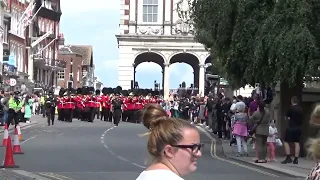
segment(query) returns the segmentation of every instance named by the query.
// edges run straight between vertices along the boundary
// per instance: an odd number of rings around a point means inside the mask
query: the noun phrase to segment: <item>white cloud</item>
[[[92,0],[89,2],[86,0],[62,0],[61,2],[61,6],[62,12],[66,14],[81,13],[97,11],[120,10],[120,5],[119,1],[113,0]]]

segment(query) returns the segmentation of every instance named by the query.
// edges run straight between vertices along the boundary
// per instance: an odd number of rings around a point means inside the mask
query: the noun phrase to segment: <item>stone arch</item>
[[[212,65],[206,69],[206,73],[212,74],[215,75],[219,74],[219,76],[221,72],[219,71],[221,71],[213,62],[213,60],[212,55],[208,55],[205,60],[205,64],[210,63],[212,63]]]
[[[212,63],[212,66],[208,67],[206,70],[206,72],[211,73],[214,69],[214,67],[213,69],[214,65],[212,61],[213,60],[211,55],[208,55],[205,59],[204,65],[205,64],[210,63]]]
[[[152,62],[157,64],[161,67],[162,71],[162,87],[163,85],[164,80],[163,75],[163,73],[165,61],[165,56],[159,52],[149,51],[145,51],[147,52],[141,52],[137,54],[136,55],[134,59],[133,68],[134,66],[134,75],[133,82],[136,82],[136,69],[139,64],[146,62]]]
[[[171,64],[171,59],[175,56],[183,54],[189,55],[193,55],[197,60],[197,63],[200,64],[200,58],[196,53],[192,52],[178,52],[171,54],[168,59],[170,64]],[[186,63],[188,62],[183,62]]]
[[[165,61],[165,57],[162,53],[153,51],[148,51],[146,52],[145,51],[137,53],[134,59],[134,63],[135,65],[133,66],[138,66],[140,64],[144,62],[153,62],[160,65],[162,68]],[[145,58],[149,60],[144,60]]]
[[[199,66],[200,60],[198,56],[194,53],[190,52],[179,52],[170,56],[169,61],[170,64],[179,63],[185,63],[189,65],[193,68],[194,77],[194,81],[193,83],[194,87],[199,87]]]

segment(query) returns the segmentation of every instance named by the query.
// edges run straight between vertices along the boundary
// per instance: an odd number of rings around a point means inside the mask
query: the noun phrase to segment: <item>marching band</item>
[[[102,95],[99,89],[95,91],[93,87],[82,87],[84,88],[72,89],[61,89],[58,96],[56,100],[58,117],[58,121],[72,122],[73,119],[77,119],[82,121],[93,122],[96,116],[102,120],[111,122],[113,120],[115,125],[119,125],[118,124],[120,120],[134,123],[138,123],[138,114],[139,110],[143,109],[147,104],[152,103],[161,103],[162,99],[157,96],[150,93],[147,94],[140,92],[125,94],[123,94],[120,89],[102,88]]]

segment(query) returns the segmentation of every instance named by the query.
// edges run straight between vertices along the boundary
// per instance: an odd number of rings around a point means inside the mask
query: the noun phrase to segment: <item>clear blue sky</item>
[[[93,45],[94,51],[94,62],[96,66],[95,73],[98,78],[102,81],[105,87],[116,87],[118,84],[118,65],[119,55],[117,42],[115,35],[119,33],[120,11],[119,1],[115,0],[92,0],[90,4],[85,0],[62,0],[61,2],[62,14],[60,31],[65,34],[66,44],[70,44]],[[161,67],[153,63],[142,63],[137,68],[136,79],[139,83],[139,86],[143,88],[152,88],[154,80],[161,83],[162,82]],[[193,69],[187,64],[181,63],[177,63],[170,66],[170,88],[173,89],[177,88],[179,84],[183,81],[190,85],[193,81]]]

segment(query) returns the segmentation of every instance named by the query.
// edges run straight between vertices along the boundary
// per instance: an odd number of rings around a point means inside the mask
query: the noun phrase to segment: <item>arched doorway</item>
[[[206,75],[207,73],[210,74],[217,75],[221,75],[221,71],[214,63],[213,59],[211,55],[210,55],[206,58],[205,63],[206,64],[211,63],[211,66],[209,66],[205,69]]]
[[[185,63],[191,66],[193,70],[193,87],[198,88],[199,88],[199,61],[198,57],[190,53],[185,53],[181,52],[181,53],[176,54],[171,57],[169,63],[171,64],[169,65],[176,63]]]
[[[164,63],[165,63],[164,58],[160,53],[154,52],[144,52],[137,55],[134,61],[133,68],[134,66],[134,75],[132,88],[134,88],[134,84],[136,81],[136,70],[139,65],[145,62],[152,62],[157,64],[161,67],[162,71],[162,81],[161,83],[163,87],[163,83],[164,79],[163,77]],[[150,83],[153,83],[153,81],[154,80],[150,79]]]

